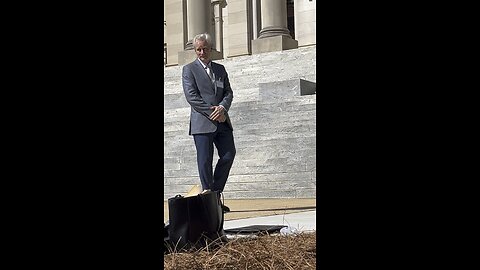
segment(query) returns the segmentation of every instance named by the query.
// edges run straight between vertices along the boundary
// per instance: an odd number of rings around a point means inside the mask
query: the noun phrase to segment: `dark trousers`
[[[199,134],[194,134],[194,140],[197,152],[197,162],[199,174],[203,190],[209,189],[213,191],[218,191],[223,192],[229,173],[233,163],[236,152],[232,130],[224,123],[220,123],[218,126],[217,131],[213,133]],[[214,144],[217,149],[219,159],[215,167],[214,173],[212,172],[214,148]]]

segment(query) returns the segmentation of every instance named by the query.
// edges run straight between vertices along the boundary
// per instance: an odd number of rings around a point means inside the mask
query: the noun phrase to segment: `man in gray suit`
[[[182,73],[182,80],[184,93],[187,101],[191,106],[189,135],[193,135],[197,153],[197,162],[199,175],[203,190],[207,190],[223,192],[236,152],[233,135],[233,128],[228,114],[233,98],[233,92],[230,86],[228,75],[224,66],[211,61],[210,56],[212,46],[211,37],[208,33],[196,35],[193,39],[193,43],[197,59],[191,63],[184,66]],[[217,149],[219,158],[213,173],[212,166],[213,162],[214,144]],[[225,212],[231,211],[229,208],[223,205],[222,207]]]

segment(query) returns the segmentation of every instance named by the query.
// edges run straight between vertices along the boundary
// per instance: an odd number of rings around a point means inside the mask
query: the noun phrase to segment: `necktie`
[[[213,83],[214,80],[214,77],[213,72],[212,72],[210,67],[208,66],[206,66],[206,70],[208,75]]]

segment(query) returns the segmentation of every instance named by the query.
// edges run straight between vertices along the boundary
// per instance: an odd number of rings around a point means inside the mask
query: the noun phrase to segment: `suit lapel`
[[[217,70],[216,65],[213,61],[211,63],[212,71],[214,75],[214,79],[215,77],[213,84],[215,95],[217,94],[217,86],[216,81],[218,80],[217,76],[218,78],[218,74]]]
[[[200,62],[200,61],[198,58],[195,62],[195,64],[197,68],[199,73],[202,73],[205,79],[209,79],[209,77],[206,71],[206,70]]]
[[[206,80],[209,81],[212,86],[212,88],[216,95],[216,90],[215,83],[212,83],[211,79],[210,78],[202,64],[201,64],[199,59],[198,58],[195,62],[195,64],[199,70],[199,72],[205,74],[203,75]],[[212,70],[215,74],[215,70],[213,62],[212,63]]]

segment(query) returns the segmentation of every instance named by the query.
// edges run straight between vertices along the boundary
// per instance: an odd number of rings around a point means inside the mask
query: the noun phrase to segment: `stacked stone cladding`
[[[234,135],[237,153],[224,193],[227,199],[244,198],[316,198],[316,94],[302,96],[296,95],[275,96],[275,88],[281,87],[281,81],[290,81],[286,86],[291,87],[293,80],[301,79],[316,82],[316,45],[297,49],[231,58],[215,61],[226,66],[234,94],[234,100],[229,112],[234,128]],[[164,107],[164,199],[186,193],[194,184],[199,184],[195,149],[192,137],[188,135],[188,127],[190,107],[185,100],[181,83],[182,66],[165,67]],[[214,165],[217,157],[215,152]],[[268,87],[272,82],[272,88]]]

